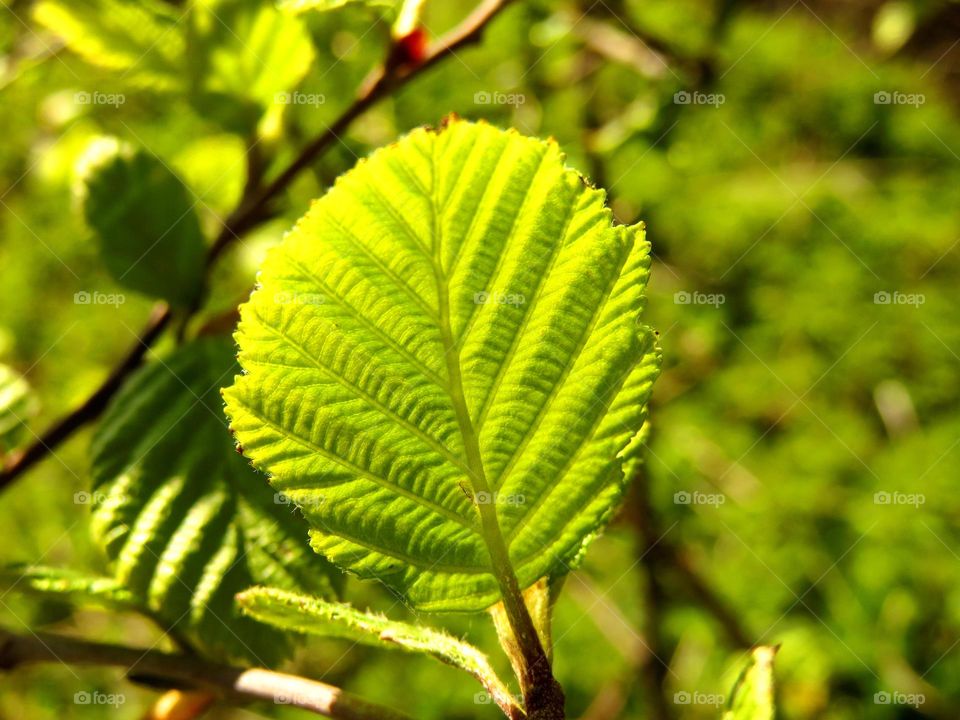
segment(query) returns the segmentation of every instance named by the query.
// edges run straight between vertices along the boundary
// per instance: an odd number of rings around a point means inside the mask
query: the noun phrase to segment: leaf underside
[[[89,226],[95,231],[104,263],[117,282],[136,291],[165,299],[175,305],[189,306],[199,297],[203,282],[205,243],[193,202],[185,185],[161,160],[142,150],[134,151],[114,139],[100,138],[90,145],[81,161],[80,171],[84,184],[84,215]]]
[[[11,566],[0,571],[0,587],[19,592],[56,599],[68,600],[73,604],[79,606],[95,606],[121,610],[131,610],[136,608],[137,604],[132,594],[113,578],[86,575],[71,570],[39,566]]]
[[[361,162],[312,207],[263,265],[257,290],[242,308],[237,335],[244,374],[225,392],[228,416],[245,454],[300,506],[311,525],[313,547],[338,565],[363,577],[379,579],[422,610],[480,611],[500,598],[477,513],[479,503],[492,503],[521,587],[568,571],[610,516],[626,485],[623,463],[634,453],[660,356],[652,330],[638,323],[650,263],[642,226],[614,226],[603,194],[566,167],[557,146],[485,125],[453,120],[442,131],[418,130]]]
[[[344,603],[329,602],[272,588],[259,587],[250,589],[238,595],[238,603],[243,611],[258,620],[288,631],[350,640],[367,645],[429,655],[445,663],[461,669],[478,679],[488,691],[495,702],[502,707],[517,707],[516,702],[490,665],[488,659],[480,650],[441,631],[423,626],[389,620],[381,615],[359,611]]]
[[[229,341],[203,338],[140,370],[115,400],[95,435],[93,447],[93,532],[111,560],[114,576],[149,612],[193,635],[205,648],[266,663],[281,656],[286,647],[283,636],[239,615],[234,604],[235,593],[259,582],[333,597],[330,566],[306,547],[302,523],[235,451],[225,427],[218,387],[237,370]]]

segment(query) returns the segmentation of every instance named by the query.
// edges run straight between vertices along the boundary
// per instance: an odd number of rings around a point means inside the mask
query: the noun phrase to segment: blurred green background
[[[452,112],[559,141],[572,165],[605,189],[620,222],[646,221],[655,256],[648,318],[660,332],[666,368],[656,388],[646,471],[623,511],[567,585],[555,617],[556,670],[567,694],[571,718],[715,718],[749,643],[782,644],[776,663],[780,718],[833,720],[960,717],[960,413],[960,318],[957,307],[960,272],[960,3],[939,0],[873,1],[588,0],[516,3],[495,20],[479,45],[464,49],[361,117],[276,205],[277,215],[236,244],[218,267],[210,298],[192,328],[232,308],[250,288],[261,256],[334,178],[375,147]],[[113,134],[160,157],[188,182],[210,237],[237,201],[246,175],[245,136],[259,132],[258,156],[274,172],[342,110],[388,43],[389,27],[360,6],[300,16],[312,39],[313,62],[292,88],[313,101],[283,105],[253,81],[240,17],[255,1],[167,2],[175,20],[207,5],[223,17],[223,67],[195,67],[210,87],[190,95],[170,84],[163,66],[188,22],[150,38],[116,0],[78,2],[105,39],[96,64],[73,50],[74,30],[37,22],[34,2],[0,1],[0,360],[26,376],[39,398],[27,424],[36,433],[83,400],[132,343],[152,303],[111,281],[76,205],[74,166],[91,139]],[[89,539],[86,509],[73,495],[88,486],[88,428],[0,496],[1,560],[101,570],[104,560]],[[427,660],[314,639],[289,666],[423,718],[497,718],[496,707],[475,703],[472,682]],[[155,696],[104,671],[47,666],[0,676],[0,718],[139,718]],[[23,598],[14,591],[0,595],[3,626],[51,629],[146,646],[166,643],[146,621]],[[425,23],[432,36],[454,26],[474,5],[464,0],[428,0]],[[485,617],[425,617],[452,628],[496,655],[495,639]],[[376,585],[350,580],[347,597],[401,619],[410,615]],[[215,710],[214,718],[295,717],[281,706]],[[74,694],[96,690],[125,694],[117,709],[76,704]],[[126,293],[117,306],[76,304],[77,292]],[[296,49],[285,44],[277,72],[289,70]],[[916,708],[902,702],[911,693],[924,699]]]

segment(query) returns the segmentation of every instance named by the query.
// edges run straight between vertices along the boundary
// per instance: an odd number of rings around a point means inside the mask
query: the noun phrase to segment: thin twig
[[[208,662],[197,657],[97,643],[50,634],[19,635],[0,629],[0,669],[9,670],[28,664],[59,662],[68,665],[90,665],[122,668],[131,679],[140,679],[151,684],[174,688],[211,691],[231,702],[240,704],[255,701],[265,701],[292,706],[320,715],[341,720],[409,720],[407,716],[395,710],[359,699],[334,686],[297,676],[256,668],[241,668]]]
[[[388,59],[368,76],[354,100],[335,121],[304,147],[295,159],[268,184],[250,188],[236,210],[228,218],[207,253],[207,271],[211,268],[226,249],[265,218],[269,213],[271,202],[286,189],[297,176],[334,144],[352,123],[356,119],[379,101],[464,46],[479,41],[485,26],[513,0],[485,0],[456,27],[431,44],[424,57],[414,64],[397,63],[393,51],[387,55]],[[139,366],[147,351],[170,322],[172,311],[166,304],[157,303],[144,329],[124,358],[87,400],[70,412],[20,452],[12,454],[0,475],[0,491],[6,488],[21,475],[85,425],[99,416],[130,374]]]

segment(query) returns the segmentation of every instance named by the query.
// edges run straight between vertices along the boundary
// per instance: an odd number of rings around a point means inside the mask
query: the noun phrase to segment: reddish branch
[[[337,119],[301,150],[298,156],[270,182],[264,185],[257,183],[250,187],[236,210],[228,217],[208,253],[207,260],[208,271],[226,249],[270,214],[270,204],[284,191],[299,174],[331,147],[356,119],[378,102],[422,73],[466,45],[479,41],[486,25],[513,0],[484,0],[457,26],[430,45],[423,57],[413,64],[396,59],[407,55],[398,55],[392,47],[384,64],[374,70],[363,84],[354,100]],[[12,484],[17,478],[47,455],[79,429],[99,416],[130,374],[139,366],[146,353],[171,321],[172,309],[160,302],[153,309],[143,330],[129,351],[103,382],[86,400],[20,451],[11,455],[0,473],[0,491]]]

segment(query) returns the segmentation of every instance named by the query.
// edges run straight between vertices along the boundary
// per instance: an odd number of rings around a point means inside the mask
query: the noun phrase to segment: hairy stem
[[[67,665],[91,665],[123,668],[132,679],[139,678],[152,684],[174,688],[210,691],[231,702],[240,704],[255,701],[266,701],[296,707],[315,714],[342,720],[408,720],[407,716],[397,711],[356,698],[331,685],[301,677],[257,668],[240,668],[208,662],[197,657],[90,642],[56,635],[42,634],[20,635],[0,629],[0,669],[9,670],[29,664],[58,662]]]

